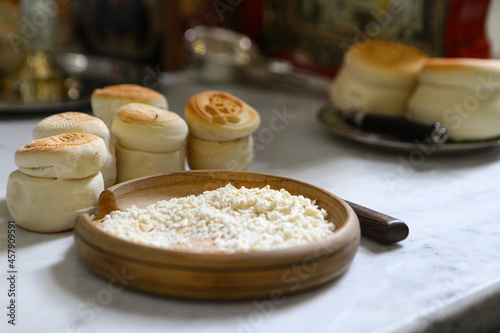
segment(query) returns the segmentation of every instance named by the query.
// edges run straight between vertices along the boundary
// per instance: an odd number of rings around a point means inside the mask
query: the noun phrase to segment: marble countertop
[[[16,168],[13,160],[15,149],[30,141],[33,126],[46,115],[39,114],[15,115],[0,115],[0,272],[1,332],[184,332],[345,332],[349,333],[436,332],[489,332],[500,327],[500,254],[500,149],[496,148],[465,153],[427,156],[379,149],[335,138],[317,121],[317,110],[328,100],[325,96],[295,89],[248,84],[200,83],[173,75],[165,78],[163,90],[169,101],[170,109],[182,115],[185,102],[192,94],[209,89],[226,90],[240,97],[256,108],[262,116],[261,128],[255,133],[255,158],[249,170],[294,178],[322,187],[346,199],[404,220],[410,227],[410,238],[397,245],[385,246],[363,239],[351,267],[342,277],[322,287],[296,295],[288,295],[278,304],[263,300],[235,302],[198,302],[159,297],[124,288],[114,288],[105,280],[90,272],[78,257],[71,232],[45,235],[29,232],[17,227],[15,240],[16,252],[16,326],[8,324],[9,288],[7,230],[10,217],[4,200],[8,174]]]

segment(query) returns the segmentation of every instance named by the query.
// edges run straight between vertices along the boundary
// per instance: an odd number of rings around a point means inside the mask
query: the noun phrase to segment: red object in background
[[[239,30],[249,36],[252,40],[259,41],[261,37],[263,28],[264,0],[253,0],[251,1],[245,1],[243,4],[243,16],[241,22],[241,26]]]
[[[490,4],[490,0],[451,0],[449,7],[448,16],[446,24],[445,41],[445,57],[490,58],[490,46],[486,34],[486,28],[485,28],[488,9]]]

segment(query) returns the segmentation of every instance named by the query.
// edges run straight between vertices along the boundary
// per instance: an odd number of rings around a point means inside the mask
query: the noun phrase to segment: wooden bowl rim
[[[358,218],[350,206],[343,200],[330,192],[312,184],[286,177],[269,174],[244,171],[231,171],[197,170],[170,173],[148,176],[117,184],[107,189],[112,191],[124,186],[131,186],[130,184],[160,177],[176,177],[187,174],[196,176],[216,173],[245,175],[275,179],[291,182],[308,187],[316,191],[322,192],[339,203],[346,213],[346,217],[341,226],[337,225],[333,234],[310,243],[285,248],[252,252],[196,252],[167,249],[134,243],[108,234],[97,227],[101,219],[91,220],[88,214],[82,214],[77,218],[74,229],[75,237],[97,248],[123,257],[132,258],[143,261],[156,262],[162,262],[153,259],[157,257],[175,257],[186,261],[186,266],[193,266],[189,260],[206,261],[207,266],[217,262],[223,263],[245,261],[253,261],[263,263],[267,262],[271,264],[275,262],[277,258],[303,257],[308,254],[314,254],[318,248],[324,248],[329,250],[328,255],[330,257],[351,247],[354,242],[359,242],[360,235]],[[83,237],[82,230],[94,235],[93,239],[106,239],[105,243],[97,243]],[[127,248],[129,253],[120,253],[113,250],[117,248]],[[144,258],[137,254],[146,252],[152,255],[148,258]]]

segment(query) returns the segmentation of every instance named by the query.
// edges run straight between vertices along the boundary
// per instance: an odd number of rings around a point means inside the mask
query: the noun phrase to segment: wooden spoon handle
[[[406,239],[409,233],[409,228],[403,221],[359,205],[348,201],[346,201],[353,209],[357,215],[359,220],[362,235],[379,243],[386,244],[392,244]]]
[[[108,214],[113,211],[118,209],[115,196],[114,195],[114,187],[112,188],[106,189],[102,192],[101,193],[98,200],[98,205],[97,210],[96,219],[102,219]]]

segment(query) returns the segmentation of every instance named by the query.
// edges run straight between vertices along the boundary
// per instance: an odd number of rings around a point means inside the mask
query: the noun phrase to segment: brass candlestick
[[[11,84],[6,87],[10,88],[10,93],[15,99],[19,99],[26,104],[48,103],[61,101],[66,93],[62,74],[55,66],[50,55],[46,52],[41,50],[28,52],[22,66],[12,77],[6,80]]]
[[[21,0],[21,12],[17,40],[20,41],[20,47],[26,48],[26,55],[20,69],[10,75],[3,80],[3,93],[7,100],[24,104],[35,104],[59,102],[68,94],[64,86],[64,74],[55,64],[54,58],[50,53],[57,17],[57,5],[55,1],[51,0]]]

